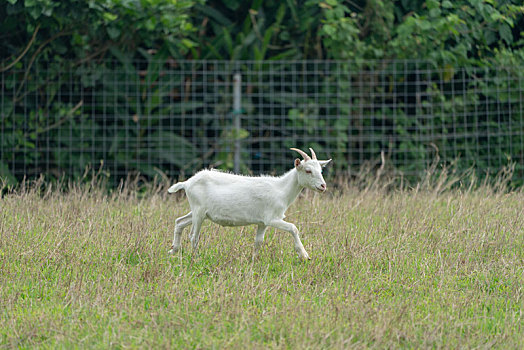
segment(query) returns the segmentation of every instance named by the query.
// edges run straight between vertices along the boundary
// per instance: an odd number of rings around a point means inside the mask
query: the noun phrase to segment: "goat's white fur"
[[[222,226],[233,226],[258,225],[255,241],[255,254],[263,242],[265,232],[268,226],[286,231],[292,234],[294,241],[294,247],[300,257],[304,259],[309,259],[309,255],[305,250],[299,236],[298,230],[294,224],[284,221],[286,210],[295,200],[304,187],[323,193],[327,187],[322,175],[322,168],[332,160],[318,161],[312,149],[313,159],[308,156],[303,160],[295,159],[295,167],[280,177],[265,176],[255,177],[244,176],[213,170],[202,170],[186,181],[177,183],[169,188],[168,192],[172,193],[184,189],[191,208],[189,213],[176,219],[173,243],[170,253],[174,253],[179,250],[182,232],[185,227],[192,224],[190,239],[194,249],[198,246],[200,230],[202,223],[206,218]]]

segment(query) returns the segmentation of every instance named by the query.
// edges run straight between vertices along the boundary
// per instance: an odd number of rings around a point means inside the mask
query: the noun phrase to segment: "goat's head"
[[[318,192],[324,192],[326,189],[326,184],[324,179],[322,175],[322,168],[326,166],[331,160],[318,160],[315,153],[312,148],[309,148],[311,152],[311,157],[301,150],[294,148],[290,149],[299,153],[303,158],[302,162],[299,158],[296,158],[294,164],[298,174],[298,181],[301,186],[309,188]]]

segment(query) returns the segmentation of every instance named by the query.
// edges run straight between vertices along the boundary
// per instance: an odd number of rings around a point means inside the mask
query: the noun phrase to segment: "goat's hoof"
[[[170,250],[169,249],[168,254],[174,254],[178,252],[179,251],[179,247],[176,247],[172,246]]]
[[[300,252],[299,253],[299,258],[302,260],[311,260],[311,259],[307,252],[305,250]]]

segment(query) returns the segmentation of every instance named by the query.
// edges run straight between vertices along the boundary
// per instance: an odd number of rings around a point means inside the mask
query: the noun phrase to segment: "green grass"
[[[152,193],[139,200],[129,191],[107,196],[101,191],[76,189],[66,193],[51,192],[37,194],[33,189],[5,195],[0,201],[0,348],[49,348],[246,348],[472,348],[476,347],[519,348],[524,346],[524,192],[498,193],[485,188],[469,192],[449,190],[437,195],[431,191],[391,191],[347,189],[344,193],[319,195],[308,192],[288,210],[287,220],[296,224],[312,261],[302,262],[295,255],[290,234],[269,229],[259,257],[252,259],[255,227],[223,228],[208,222],[204,226],[198,253],[193,252],[188,241],[188,231],[184,232],[182,253],[168,257],[175,218],[189,211],[185,198]]]

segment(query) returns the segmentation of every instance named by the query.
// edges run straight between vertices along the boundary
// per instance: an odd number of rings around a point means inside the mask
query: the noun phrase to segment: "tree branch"
[[[65,116],[60,119],[60,120],[53,124],[48,126],[41,130],[37,130],[35,134],[39,134],[44,133],[53,129],[59,126],[65,122],[68,119],[73,116],[76,111],[83,105],[83,100],[80,100],[72,109],[67,112]],[[29,133],[25,133],[24,136],[27,137]]]
[[[31,39],[28,44],[24,50],[19,56],[19,57],[15,59],[12,63],[6,66],[0,68],[0,73],[8,70],[18,63],[25,55],[35,40],[40,27],[40,24],[38,24],[33,34]]]
[[[71,31],[61,31],[41,44],[31,58],[31,59],[25,72],[24,77],[15,95],[14,100],[18,102],[18,98],[17,98],[26,82],[28,76],[33,63],[38,55],[43,49],[43,48],[56,39],[61,36],[63,36],[71,34]]]

